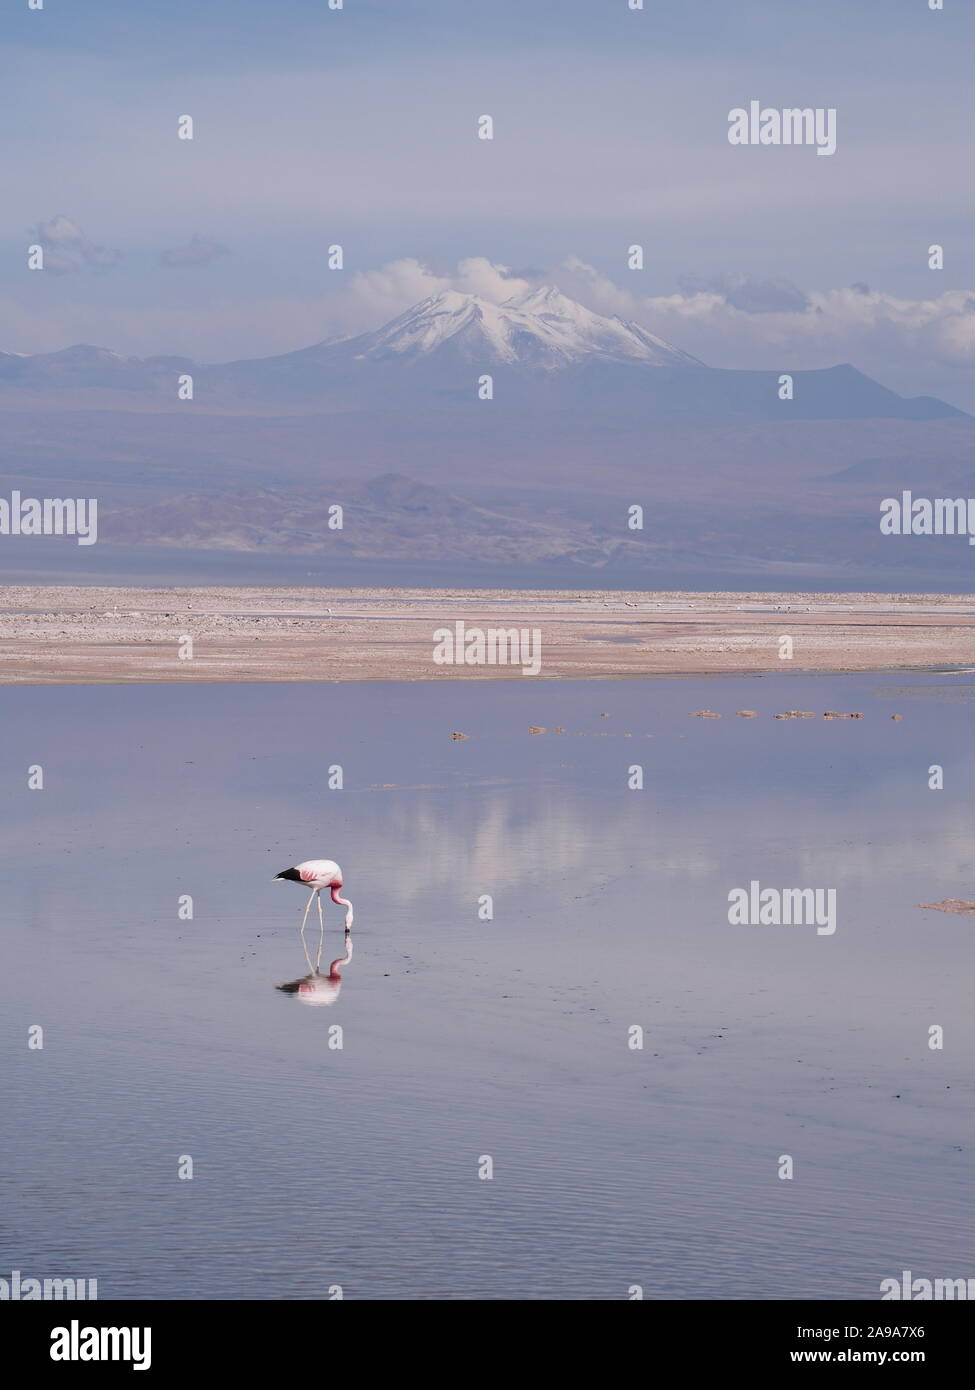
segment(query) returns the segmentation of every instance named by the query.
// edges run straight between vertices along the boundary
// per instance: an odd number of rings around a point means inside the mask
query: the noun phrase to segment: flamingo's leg
[[[304,914],[300,930],[301,941],[310,973],[314,971],[308,953],[304,933],[308,915],[316,890],[312,889]]]
[[[321,890],[317,891],[316,898],[320,923],[320,939],[315,968],[316,972],[319,971],[324,942],[324,931],[323,912],[321,900]]]

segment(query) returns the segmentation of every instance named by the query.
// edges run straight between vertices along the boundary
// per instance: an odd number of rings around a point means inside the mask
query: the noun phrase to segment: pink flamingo
[[[304,934],[308,915],[313,898],[317,902],[320,925],[320,943],[315,970],[320,962],[324,935],[324,925],[320,893],[325,888],[330,888],[333,902],[347,908],[344,931],[349,932],[353,922],[353,906],[351,902],[341,897],[338,891],[343,885],[342,873],[338,864],[328,860],[310,860],[284,870],[275,876],[275,880],[295,881],[310,886],[311,890],[302,921],[300,932],[302,943],[311,970],[311,963],[308,957]]]

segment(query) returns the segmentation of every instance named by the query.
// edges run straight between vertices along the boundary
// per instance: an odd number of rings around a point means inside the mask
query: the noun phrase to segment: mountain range
[[[932,397],[901,398],[847,364],[811,371],[793,370],[787,363],[768,372],[712,368],[632,322],[595,313],[551,287],[544,286],[497,304],[475,295],[448,290],[426,299],[375,331],[321,343],[282,355],[207,366],[176,356],[125,357],[106,348],[81,345],[33,356],[0,353],[0,409],[18,392],[70,394],[70,404],[137,404],[175,397],[175,376],[192,374],[196,407],[340,409],[459,403],[474,399],[480,376],[493,376],[494,401],[506,407],[586,410],[610,406],[658,419],[719,420],[767,419],[962,418],[965,413]],[[793,398],[780,400],[780,376],[792,376]]]
[[[203,366],[178,356],[130,357],[86,344],[32,356],[0,353],[0,469],[6,484],[41,494],[99,496],[102,542],[192,550],[314,554],[361,562],[365,583],[371,557],[463,561],[502,568],[506,563],[625,567],[634,583],[641,567],[728,569],[839,565],[865,578],[880,565],[959,568],[968,561],[968,547],[892,546],[876,527],[878,498],[899,487],[947,486],[970,476],[975,419],[933,397],[903,398],[846,363],[822,370],[793,370],[787,362],[763,371],[711,368],[637,324],[591,311],[550,286],[499,303],[451,291],[427,298],[377,330],[266,358]],[[343,531],[328,530],[327,506],[339,502],[347,509]],[[644,508],[644,529],[629,530],[629,507]],[[192,376],[193,400],[179,399],[177,385]],[[792,377],[792,400],[779,396],[782,376]]]

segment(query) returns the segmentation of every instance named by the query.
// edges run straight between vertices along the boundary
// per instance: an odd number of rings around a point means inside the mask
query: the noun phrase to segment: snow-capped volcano
[[[172,400],[175,377],[190,370],[211,410],[315,411],[349,426],[349,450],[358,457],[362,440],[370,439],[377,468],[387,468],[414,445],[391,442],[398,431],[414,440],[433,420],[446,429],[446,411],[479,405],[480,377],[485,371],[493,378],[495,408],[480,420],[524,443],[525,418],[554,421],[553,429],[584,414],[592,431],[598,417],[616,432],[626,420],[641,438],[654,421],[716,423],[782,419],[778,367],[763,372],[711,368],[633,322],[593,312],[553,287],[543,286],[498,302],[476,295],[449,290],[427,298],[375,331],[322,342],[281,355],[203,366],[176,357],[133,358],[88,345],[24,357],[0,353],[0,408],[19,400],[37,400],[40,391],[80,393],[74,402],[97,402],[96,391],[114,393],[106,406],[130,405],[150,398]],[[790,419],[933,419],[965,416],[954,408],[931,398],[904,399],[845,364],[834,368],[792,372],[797,394],[787,414]],[[361,439],[349,423],[357,418]]]
[[[435,354],[448,345],[472,363],[500,363],[554,369],[585,361],[630,362],[653,366],[702,366],[700,362],[634,323],[595,313],[551,287],[540,287],[498,304],[476,295],[447,290],[424,300],[378,330],[347,342],[358,360],[410,360]]]

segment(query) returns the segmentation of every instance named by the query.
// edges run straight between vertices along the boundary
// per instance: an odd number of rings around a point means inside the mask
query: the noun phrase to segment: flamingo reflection
[[[297,980],[277,985],[279,990],[295,996],[300,1002],[311,1005],[331,1005],[337,1001],[342,985],[340,968],[351,962],[353,949],[351,934],[346,930],[345,939],[345,955],[332,961],[327,974],[322,972],[316,967],[307,975]]]

